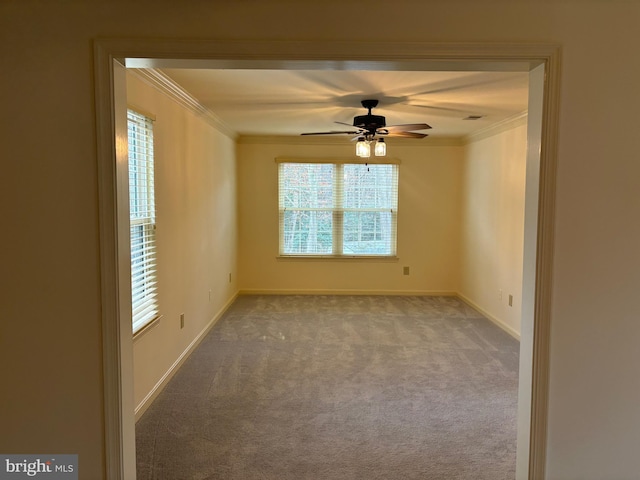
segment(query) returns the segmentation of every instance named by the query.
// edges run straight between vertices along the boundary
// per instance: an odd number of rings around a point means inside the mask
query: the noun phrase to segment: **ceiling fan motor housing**
[[[353,126],[366,129],[373,134],[379,128],[386,126],[386,120],[384,116],[374,115],[371,114],[371,109],[376,107],[378,104],[378,100],[374,99],[367,99],[361,101],[362,106],[368,110],[368,114],[354,117]]]
[[[353,126],[375,131],[378,127],[379,128],[386,126],[386,120],[384,116],[368,114],[354,117]]]

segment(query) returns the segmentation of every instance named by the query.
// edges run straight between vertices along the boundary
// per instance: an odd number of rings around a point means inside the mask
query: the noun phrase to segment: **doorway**
[[[467,46],[385,44],[385,48],[371,50],[385,52],[372,58],[362,58],[356,45],[351,50],[343,45],[288,42],[282,43],[162,42],[105,40],[97,42],[96,71],[101,250],[105,383],[105,443],[107,447],[107,470],[109,478],[135,478],[135,459],[131,361],[132,351],[129,314],[130,304],[126,264],[129,260],[128,253],[117,245],[125,245],[128,232],[126,153],[122,128],[117,121],[126,105],[125,67],[152,68],[166,67],[308,69],[344,69],[377,70],[410,69],[418,71],[446,70],[529,71],[530,81],[525,216],[524,275],[518,428],[518,457],[517,478],[543,478],[546,431],[546,411],[548,356],[548,321],[552,236],[558,82],[558,56],[556,47],[544,46],[533,47]]]

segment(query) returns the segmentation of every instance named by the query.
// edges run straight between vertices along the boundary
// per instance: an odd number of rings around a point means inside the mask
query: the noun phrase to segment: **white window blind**
[[[279,170],[280,256],[394,256],[396,252],[398,165],[392,164],[306,163],[280,162]]]
[[[155,318],[158,314],[156,291],[155,209],[154,190],[153,123],[151,119],[128,109],[128,145],[130,214],[131,258],[131,284],[133,332],[134,334]]]

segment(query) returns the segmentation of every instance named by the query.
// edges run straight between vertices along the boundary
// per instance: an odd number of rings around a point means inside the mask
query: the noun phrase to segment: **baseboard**
[[[135,409],[135,421],[137,422],[142,416],[155,399],[162,391],[169,381],[188,357],[197,347],[208,333],[236,299],[240,293],[238,292],[231,297],[226,303],[213,317],[209,322],[180,355],[167,371]]]
[[[244,289],[239,291],[239,295],[378,295],[401,296],[458,296],[458,293],[454,291],[435,291],[413,290],[402,291],[392,290],[362,290],[340,289],[306,289],[302,290],[288,289]]]
[[[501,320],[491,314],[478,305],[470,299],[464,295],[458,292],[456,295],[462,300],[476,310],[497,326],[516,339],[520,342],[520,333],[511,327]]]

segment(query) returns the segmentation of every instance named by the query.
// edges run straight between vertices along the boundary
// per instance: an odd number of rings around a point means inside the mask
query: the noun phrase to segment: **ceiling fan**
[[[355,116],[353,120],[353,125],[342,122],[334,122],[339,124],[354,127],[354,129],[346,131],[333,131],[323,132],[303,133],[300,135],[333,135],[340,134],[353,135],[355,139],[362,139],[368,142],[373,141],[376,136],[387,137],[423,138],[429,135],[415,131],[422,130],[431,129],[432,127],[425,123],[406,124],[398,125],[386,125],[386,120],[384,116],[376,115],[372,115],[372,109],[378,105],[378,99],[369,99],[361,101],[362,106],[369,111],[366,115]]]

